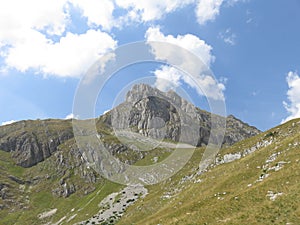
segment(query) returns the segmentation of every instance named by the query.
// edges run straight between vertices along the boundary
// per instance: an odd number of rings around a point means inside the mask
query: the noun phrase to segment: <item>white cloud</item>
[[[11,121],[2,122],[1,126],[7,125],[17,122],[14,120],[9,120]]]
[[[104,74],[107,64],[111,62],[115,61],[116,55],[114,52],[110,52],[98,59],[96,64],[93,64],[93,66],[89,68],[88,73],[86,73],[82,80],[83,84],[89,85],[90,84],[94,82],[95,82],[95,80],[100,74]]]
[[[72,113],[68,115],[64,118],[67,120],[72,119],[79,119],[79,116],[76,116]]]
[[[91,26],[95,25],[102,26],[102,28],[106,30],[110,30],[114,25],[114,23],[113,12],[115,8],[114,2],[110,0],[88,0],[90,1],[84,0],[70,0],[71,3],[75,6],[79,7],[82,11],[83,16],[87,18],[88,20],[89,25]]]
[[[171,35],[166,36],[160,32],[160,28],[149,28],[146,33],[145,37],[151,46],[157,60],[168,60],[168,62],[173,63],[178,66],[186,72],[195,75],[192,79],[190,75],[164,65],[161,69],[154,72],[157,77],[156,86],[161,89],[164,90],[180,85],[179,80],[182,80],[197,90],[198,93],[207,97],[217,100],[224,100],[224,94],[225,86],[222,82],[217,81],[211,76],[209,74],[209,69],[215,58],[211,53],[212,47],[205,43],[206,42],[193,35],[189,34],[183,36],[179,35],[175,37]],[[193,53],[201,59],[202,63],[195,64],[193,60],[192,55],[185,52],[179,52],[179,49],[176,49],[168,45],[162,46],[161,44],[151,43],[151,41],[166,42],[179,46]],[[164,79],[172,81],[170,83],[165,81]]]
[[[211,46],[206,44],[203,40],[199,39],[197,36],[190,34],[183,35],[179,35],[176,37],[169,35],[166,36],[162,33],[161,32],[159,27],[151,27],[146,31],[146,35],[145,36],[148,42],[149,41],[154,41],[167,42],[171,44],[177,45],[190,51],[199,57],[200,57],[204,64],[208,66],[213,62],[215,58],[211,53],[212,48]],[[156,49],[157,51],[156,53],[158,58],[164,59],[168,57],[172,57],[172,52],[166,51],[169,49]],[[176,55],[173,56],[174,58]]]
[[[71,33],[67,33],[66,36],[61,38],[59,42],[55,43],[48,39],[44,35],[37,31],[32,30],[27,33],[27,35],[22,41],[17,43],[9,49],[7,53],[6,62],[9,67],[12,67],[24,72],[30,69],[34,69],[44,74],[52,74],[64,77],[78,77],[82,75],[96,59],[109,50],[116,47],[116,42],[106,33],[95,30],[89,30],[85,33],[79,35]]]
[[[191,3],[195,1],[193,0],[141,0],[115,0],[116,4],[120,7],[128,10],[130,14],[135,15],[131,18],[139,19],[143,21],[144,22],[161,19],[165,14],[172,12],[178,9],[179,8]],[[139,16],[136,15],[141,15]]]
[[[115,40],[108,34],[96,29],[91,29],[82,34],[66,33],[66,27],[70,24],[69,0],[30,0],[26,1],[18,0],[12,0],[1,3],[0,12],[0,17],[6,19],[0,19],[0,57],[3,58],[6,65],[1,67],[1,74],[10,68],[14,68],[22,72],[32,69],[38,73],[53,75],[64,77],[80,77],[95,60],[111,49],[115,48],[117,44]],[[79,4],[83,8],[83,12],[88,18],[90,22],[108,28],[110,22],[110,18],[106,19],[107,14],[111,14],[113,9],[110,9],[109,5],[111,1],[105,0],[89,2],[89,7],[79,0],[72,0],[73,4]],[[95,16],[100,14],[99,18]]]
[[[156,78],[155,86],[162,91],[167,91],[171,89],[174,89],[180,85],[180,80],[182,76],[181,72],[177,69],[173,67],[166,66],[164,65],[159,69],[154,72],[155,75],[157,79]]]
[[[284,105],[286,109],[289,114],[289,116],[281,122],[286,122],[292,119],[296,118],[300,118],[300,79],[299,75],[295,72],[290,71],[287,75],[286,80],[288,84],[289,89],[287,93],[287,97],[289,102],[290,103],[284,102]]]
[[[68,22],[69,17],[67,11],[66,13],[67,0],[29,0],[25,1],[19,0],[11,0],[9,1],[1,1],[0,14],[2,18],[0,20],[0,42],[8,43],[12,44],[16,41],[20,39],[26,35],[22,32],[27,32],[28,29],[46,30],[48,34],[55,34],[59,35],[63,33]]]
[[[195,12],[197,19],[197,20],[200,25],[204,25],[205,24],[209,21],[213,21],[220,13],[221,6],[230,7],[231,7],[240,2],[244,3],[250,1],[248,0],[196,0],[197,3],[196,7]]]
[[[207,21],[211,21],[215,19],[217,15],[219,15],[220,8],[223,2],[223,0],[199,0],[197,5],[195,13],[196,13],[198,23],[202,25],[206,23]]]

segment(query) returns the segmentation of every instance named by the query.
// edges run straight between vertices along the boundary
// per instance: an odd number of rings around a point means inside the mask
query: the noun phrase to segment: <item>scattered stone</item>
[[[39,220],[40,219],[43,219],[49,217],[50,217],[56,213],[57,211],[56,207],[55,209],[49,210],[51,211],[44,212],[38,215]]]
[[[75,215],[70,216],[68,220],[66,221],[69,222],[74,219],[77,215],[78,214],[73,214]]]
[[[284,194],[281,192],[275,193],[272,191],[268,191],[266,196],[269,197],[271,201],[275,201],[277,197],[281,196]]]
[[[153,158],[152,161],[153,163],[157,163],[158,161],[158,157],[157,156]]]
[[[261,182],[269,176],[270,175],[266,173],[262,173],[264,174],[261,174],[258,180],[257,181],[257,182]]]
[[[141,185],[138,185],[134,186],[128,186],[119,192],[113,193],[109,195],[101,201],[99,205],[100,209],[100,210],[97,214],[92,216],[88,221],[83,221],[77,224],[87,225],[103,223],[104,222],[109,222],[110,224],[114,224],[123,214],[124,212],[127,208],[129,206],[139,199],[139,198],[143,198],[148,194],[148,190]]]

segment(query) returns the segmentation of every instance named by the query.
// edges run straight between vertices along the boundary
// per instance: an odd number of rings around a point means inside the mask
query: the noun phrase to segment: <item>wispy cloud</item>
[[[250,94],[254,97],[257,97],[255,96],[259,95],[260,92],[255,90],[256,91],[254,91]]]
[[[226,0],[226,6],[234,6],[236,4],[242,2],[240,3],[245,3],[251,1],[249,0]]]
[[[247,16],[246,23],[248,24],[252,23],[254,20],[252,13],[250,10],[247,10],[246,13],[246,18]]]
[[[219,33],[219,38],[221,38],[225,43],[230,45],[232,46],[236,44],[237,35],[236,34],[232,32],[231,28],[228,28],[224,31]]]

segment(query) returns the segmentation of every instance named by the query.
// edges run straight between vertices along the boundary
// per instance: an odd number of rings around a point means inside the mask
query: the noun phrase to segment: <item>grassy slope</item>
[[[68,223],[63,224],[71,224],[84,220],[97,213],[99,209],[98,205],[104,197],[113,192],[121,190],[121,185],[120,185],[101,179],[97,182],[95,191],[87,195],[83,195],[83,190],[79,190],[67,198],[57,197],[52,195],[51,190],[57,185],[62,177],[69,176],[69,180],[82,186],[89,186],[79,176],[73,173],[72,169],[68,170],[65,175],[55,175],[56,171],[53,167],[55,158],[52,156],[46,160],[30,168],[23,168],[15,165],[9,153],[0,150],[0,183],[3,183],[9,186],[8,196],[15,202],[10,204],[10,207],[0,211],[0,224],[10,225],[11,224],[21,225],[42,224],[49,222],[56,222],[65,216],[66,216],[65,222],[72,216],[76,214],[78,215]],[[50,175],[49,179],[43,178],[38,184],[34,185],[24,184],[26,185],[20,185],[8,178],[9,174],[15,176],[24,180],[28,180],[29,177],[43,177]],[[49,211],[56,208],[57,208],[57,212],[51,217],[41,220],[38,219],[38,214]],[[3,200],[0,197],[0,204],[3,204]],[[66,148],[64,154],[68,154]]]
[[[125,215],[118,224],[164,224],[240,224],[300,224],[300,134],[300,120],[293,121],[258,136],[241,142],[227,149],[223,150],[221,154],[236,152],[246,149],[265,139],[275,138],[275,141],[269,146],[262,148],[240,160],[218,166],[203,174],[198,177],[201,181],[200,183],[186,182],[182,184],[178,184],[182,177],[190,173],[197,168],[197,163],[200,162],[202,150],[198,148],[189,164],[170,180],[166,182],[150,187],[150,194],[143,200],[130,207]],[[276,172],[272,170],[268,172],[269,176],[261,182],[255,182],[264,172],[262,166],[266,164],[266,161],[273,153],[281,152],[274,162],[270,163],[269,167],[276,166],[277,163],[281,161],[289,162],[280,170]],[[172,190],[176,190],[176,188],[183,188],[183,191],[179,192],[169,199],[164,199],[160,197]],[[272,191],[275,193],[281,192],[284,194],[273,201],[267,195],[268,191]],[[299,143],[299,145],[294,146],[294,143]]]
[[[84,220],[97,213],[99,209],[98,205],[101,200],[109,194],[120,189],[119,185],[108,182],[103,182],[105,183],[99,185],[97,189],[92,193],[86,196],[82,197],[75,196],[76,194],[64,199],[65,198],[56,198],[52,196],[51,191],[47,190],[32,190],[30,194],[29,194],[31,201],[29,205],[29,209],[23,210],[8,214],[7,210],[0,211],[0,216],[1,220],[0,224],[5,224],[7,225],[12,224],[21,225],[42,224],[46,223],[50,221],[54,223],[58,221],[66,215],[65,221],[77,213],[77,216],[69,223],[63,223],[66,224],[71,224]],[[56,208],[58,208],[57,213],[50,217],[43,220],[38,220],[38,214],[49,211]]]
[[[0,210],[0,225],[19,224],[38,224],[50,222],[56,222],[66,216],[63,224],[71,224],[82,221],[89,218],[99,211],[98,203],[109,194],[120,190],[122,186],[103,179],[101,179],[95,184],[96,188],[93,192],[87,195],[82,194],[84,190],[78,190],[68,198],[59,198],[52,195],[52,189],[57,186],[60,180],[65,177],[68,177],[68,181],[88,187],[80,177],[74,173],[74,169],[60,168],[56,168],[57,164],[54,162],[57,160],[54,155],[42,162],[30,168],[25,168],[15,165],[14,160],[9,152],[0,151],[0,183],[4,184],[9,187],[7,193],[11,203],[8,208]],[[171,153],[167,150],[156,149],[150,152],[145,158],[140,161],[142,165],[154,163],[151,161],[154,156],[160,155],[158,162]],[[70,128],[70,121],[62,121],[50,120],[51,124],[50,128],[52,133],[57,133],[58,131]],[[27,120],[16,124],[2,128],[3,136],[7,132],[12,136],[17,134],[23,130],[17,129],[29,123]],[[118,143],[118,139],[110,135],[109,131],[101,121],[98,124],[98,130],[105,135],[103,140],[107,143]],[[71,160],[69,151],[74,139],[70,139],[58,147],[63,154],[64,158]],[[40,177],[38,184],[31,185],[29,184],[21,185],[10,179],[9,174],[24,180],[31,180],[36,177]],[[38,215],[51,210],[57,208],[57,212],[54,215],[43,220],[38,220]],[[125,160],[129,157],[133,158],[137,158],[135,153],[129,150],[128,154],[120,154],[119,157]],[[30,121],[31,126],[26,127],[26,131],[31,132],[32,127],[40,125],[41,121]],[[71,216],[77,215],[70,222],[66,222]],[[0,196],[0,205],[5,203]],[[76,165],[75,161],[69,165]],[[6,200],[5,205],[8,205]],[[157,154],[162,152],[164,154]],[[34,129],[36,132],[38,129]]]
[[[93,192],[87,195],[82,194],[84,190],[78,190],[73,194],[67,198],[61,198],[53,196],[51,192],[53,188],[58,185],[60,179],[69,176],[67,180],[85,187],[91,186],[75,173],[72,168],[65,170],[67,168],[60,169],[55,167],[57,163],[53,163],[56,159],[54,155],[44,161],[30,168],[24,168],[16,165],[10,153],[0,150],[0,183],[4,184],[8,187],[6,204],[10,200],[9,207],[0,211],[0,225],[19,224],[25,225],[28,224],[41,224],[49,222],[56,222],[65,216],[64,224],[71,224],[84,220],[97,213],[99,209],[97,204],[110,193],[121,190],[121,185],[117,184],[101,179],[95,184],[96,188]],[[37,120],[35,121],[23,121],[7,126],[1,127],[0,136],[17,136],[24,131],[29,132],[36,132],[41,141],[50,139],[45,134],[45,130],[55,136],[62,132],[72,132],[71,120],[49,120],[41,121]],[[41,177],[39,184],[29,185],[30,184],[21,185],[9,179],[8,175],[12,175],[26,181],[36,177]],[[59,148],[65,157],[69,157],[69,147],[74,139],[69,139],[71,140],[59,146]],[[38,214],[49,211],[57,207],[57,211],[54,215],[43,220],[38,220]],[[100,120],[97,124],[101,132],[107,134],[109,138],[109,132]],[[77,214],[69,223],[66,222],[69,218]],[[0,198],[0,206],[5,201]],[[49,175],[50,179],[44,179]],[[71,163],[75,166],[76,162]]]
[[[272,138],[277,139],[273,143],[240,160],[213,168],[208,172],[198,176],[196,180],[202,179],[198,184],[190,181],[183,182],[182,178],[196,173],[204,148],[197,148],[192,158],[183,169],[170,179],[162,183],[148,187],[149,193],[146,198],[129,207],[119,224],[204,224],[284,224],[288,223],[300,224],[300,198],[298,194],[300,190],[300,145],[294,147],[293,143],[300,142],[300,124],[293,125],[299,121],[293,121],[253,138],[241,142],[229,148],[222,150],[222,154],[241,151],[254,145],[259,141]],[[26,207],[13,213],[8,209],[0,210],[0,224],[41,224],[49,222],[56,222],[65,217],[64,224],[72,224],[86,219],[98,212],[98,204],[104,197],[113,192],[120,190],[121,186],[107,181],[100,180],[95,191],[87,195],[78,192],[67,198],[55,198],[51,193],[51,187],[59,181],[57,176],[33,186],[26,185],[22,187],[6,177],[10,174],[25,179],[29,175],[44,175],[52,171],[49,159],[31,168],[26,169],[16,166],[8,153],[1,151],[0,158],[0,181],[10,185],[11,195],[20,196],[17,200],[24,203]],[[275,161],[271,163],[270,167],[281,161],[290,162],[277,172],[269,171],[270,176],[261,182],[254,183],[263,172],[262,166],[270,155],[279,151],[283,152]],[[56,214],[44,220],[39,220],[37,216],[41,213],[56,208],[58,209]],[[268,191],[281,192],[284,194],[273,201],[266,196]],[[152,164],[153,154],[150,154],[136,164],[141,165]],[[159,161],[170,153],[164,152]],[[71,174],[71,179],[79,179],[76,175]],[[69,222],[65,221],[77,214],[75,218]],[[160,198],[164,195],[171,195],[171,198]],[[248,187],[249,183],[253,186]]]

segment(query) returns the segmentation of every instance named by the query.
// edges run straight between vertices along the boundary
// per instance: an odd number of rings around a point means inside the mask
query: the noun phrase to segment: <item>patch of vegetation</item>
[[[268,139],[268,138],[277,136],[278,132],[276,131],[272,131],[268,132],[266,135],[265,133],[264,139]]]

